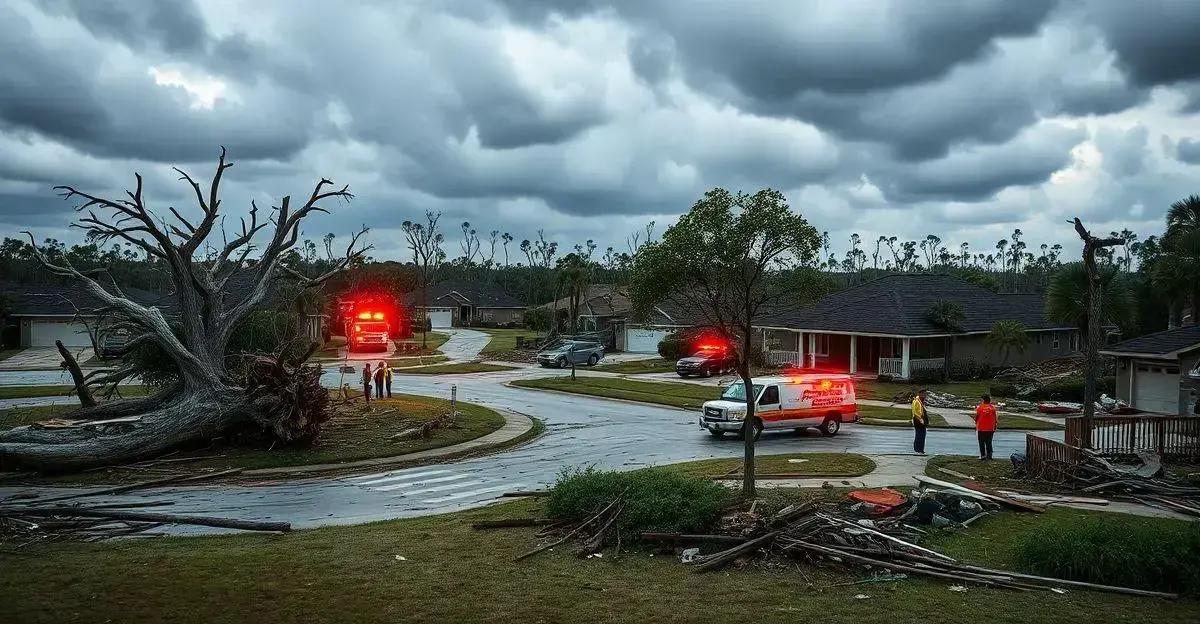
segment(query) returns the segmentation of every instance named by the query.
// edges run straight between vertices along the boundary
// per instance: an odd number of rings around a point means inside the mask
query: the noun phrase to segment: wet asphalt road
[[[457,385],[459,400],[511,410],[543,420],[547,432],[534,442],[504,452],[450,463],[346,477],[318,478],[238,486],[217,485],[149,490],[111,500],[172,500],[170,512],[250,519],[290,521],[297,528],[351,524],[378,520],[449,512],[495,502],[504,491],[545,488],[562,469],[592,465],[602,468],[626,469],[698,459],[741,455],[741,443],[731,437],[716,439],[697,427],[697,414],[674,409],[508,387],[504,383],[519,378],[564,374],[568,371],[522,370],[458,376],[396,376],[396,389],[401,392],[449,398],[451,385]],[[805,435],[791,433],[765,434],[758,444],[759,453],[825,451],[882,454],[911,452],[910,429],[846,425],[836,437],[824,438],[815,432]],[[973,430],[930,430],[926,450],[931,454],[972,454],[977,451]],[[1001,458],[1024,447],[1023,432],[998,432],[995,441],[995,453]],[[338,373],[331,371],[326,374],[327,385],[336,386]],[[179,527],[178,532],[210,531],[202,528]],[[0,498],[18,490],[0,487]]]

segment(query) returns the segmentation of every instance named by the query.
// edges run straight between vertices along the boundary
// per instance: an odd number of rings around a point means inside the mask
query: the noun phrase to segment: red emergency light
[[[381,321],[385,319],[385,315],[381,312],[374,312],[364,311],[357,314],[357,318],[360,320],[372,320]]]

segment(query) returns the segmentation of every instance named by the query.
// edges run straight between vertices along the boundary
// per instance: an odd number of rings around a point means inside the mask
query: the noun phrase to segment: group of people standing
[[[980,403],[975,409],[974,419],[980,453],[979,460],[991,460],[993,456],[993,440],[997,425],[997,412],[989,394],[983,394]],[[920,455],[925,455],[925,443],[928,424],[928,413],[925,406],[927,392],[922,388],[914,398],[911,406],[914,435],[914,451]]]
[[[372,386],[374,386],[375,398],[384,398],[385,392],[389,399],[392,395],[392,387],[393,371],[387,361],[380,361],[372,373],[371,362],[365,362],[362,373],[363,390],[365,399],[369,404],[372,394]]]

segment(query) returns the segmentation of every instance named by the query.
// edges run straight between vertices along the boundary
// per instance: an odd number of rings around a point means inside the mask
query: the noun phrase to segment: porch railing
[[[903,373],[903,358],[879,358],[878,374],[883,375],[890,375],[894,377],[902,377]],[[920,358],[918,359],[910,359],[909,364],[909,373],[926,369],[940,369],[944,367],[945,362],[944,358]]]
[[[769,365],[776,366],[786,366],[790,365],[799,367],[803,365],[801,354],[793,351],[766,351],[766,358]]]
[[[1098,415],[1093,417],[1090,448],[1100,453],[1108,455],[1127,455],[1143,451],[1153,451],[1163,456],[1194,459],[1200,458],[1200,417],[1150,414],[1129,415]],[[1068,445],[1084,447],[1086,433],[1081,416],[1066,418],[1064,439]]]

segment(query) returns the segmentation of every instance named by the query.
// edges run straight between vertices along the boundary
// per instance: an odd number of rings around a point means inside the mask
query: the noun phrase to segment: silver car
[[[604,357],[604,348],[600,343],[566,340],[540,351],[537,355],[537,363],[544,367],[564,368],[573,364],[592,366],[598,363]]]

